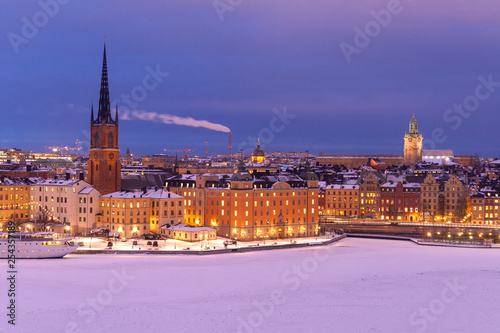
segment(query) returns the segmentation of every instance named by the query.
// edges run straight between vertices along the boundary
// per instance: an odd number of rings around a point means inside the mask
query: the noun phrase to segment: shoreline
[[[432,241],[410,237],[400,236],[381,235],[373,234],[347,234],[347,237],[360,238],[373,239],[396,240],[405,241],[409,241],[421,246],[439,246],[444,247],[467,248],[500,248],[500,246],[493,245],[489,244],[486,245],[482,244],[476,244],[464,242],[460,243],[445,242],[439,241]]]
[[[219,249],[181,250],[153,250],[145,249],[147,250],[109,249],[79,249],[69,254],[83,254],[81,255],[90,254],[135,254],[168,255],[210,255],[230,253],[240,253],[260,251],[265,251],[286,249],[307,247],[326,246],[337,242],[347,237],[347,235],[339,235],[329,239],[324,240],[312,241],[304,243],[272,244],[266,244],[252,245],[241,247]]]

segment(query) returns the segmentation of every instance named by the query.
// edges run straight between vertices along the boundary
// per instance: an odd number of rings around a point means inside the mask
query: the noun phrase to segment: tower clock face
[[[109,153],[109,158],[112,159],[114,158],[114,154],[113,153]]]
[[[408,140],[410,143],[412,140],[411,136]]]
[[[421,142],[422,139],[419,137],[418,142]]]
[[[96,151],[94,154],[94,158],[97,159],[98,158],[98,154]]]

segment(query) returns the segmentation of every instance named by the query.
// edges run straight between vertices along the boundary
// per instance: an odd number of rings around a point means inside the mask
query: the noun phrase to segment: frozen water
[[[417,246],[411,242],[347,238],[331,246],[322,247],[203,256],[147,255],[69,255],[62,259],[18,261],[17,308],[16,327],[9,326],[4,313],[0,330],[7,332],[282,332],[497,332],[499,316],[497,297],[500,293],[500,250]],[[1,289],[3,313],[8,304],[6,279],[2,278]],[[7,261],[0,261],[7,272]]]

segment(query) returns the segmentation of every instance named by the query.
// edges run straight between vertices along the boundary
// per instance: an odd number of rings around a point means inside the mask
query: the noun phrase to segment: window
[[[111,131],[108,134],[108,148],[113,148],[113,135]]]
[[[99,147],[100,145],[100,134],[98,131],[95,135],[94,145],[95,147]]]

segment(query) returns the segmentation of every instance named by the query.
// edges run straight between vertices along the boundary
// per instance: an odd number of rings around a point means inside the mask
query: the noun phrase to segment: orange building
[[[248,173],[243,162],[238,165],[238,171],[232,175],[180,175],[170,178],[167,182],[167,188],[173,192],[185,196],[186,222],[191,225],[211,227],[216,229],[219,236],[246,241],[252,240],[300,237],[310,237],[316,235],[318,231],[319,204],[318,199],[318,177],[313,173],[307,170],[299,175],[283,173]]]

